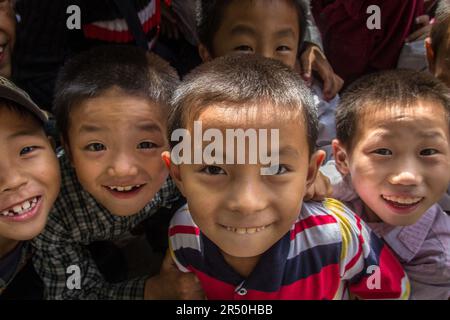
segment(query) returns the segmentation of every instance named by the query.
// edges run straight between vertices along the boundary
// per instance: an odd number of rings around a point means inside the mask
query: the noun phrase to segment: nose
[[[405,167],[400,170],[396,173],[391,175],[389,178],[389,182],[394,185],[401,185],[408,186],[419,185],[422,181],[423,180],[422,176],[418,170],[411,166],[407,167]]]
[[[138,169],[135,163],[135,159],[132,155],[122,152],[114,156],[108,169],[108,175],[115,177],[125,177],[134,176],[138,174]]]
[[[0,191],[1,193],[20,190],[19,189],[27,184],[27,179],[17,168],[11,167],[5,168],[3,165],[0,169]]]
[[[273,59],[275,57],[274,52],[272,48],[268,46],[263,46],[259,48],[257,53],[262,56],[266,58],[271,58]]]
[[[238,182],[229,190],[233,193],[229,195],[229,207],[230,211],[238,213],[244,215],[249,215],[263,211],[268,205],[268,197],[267,192],[261,182],[253,180],[253,181]]]

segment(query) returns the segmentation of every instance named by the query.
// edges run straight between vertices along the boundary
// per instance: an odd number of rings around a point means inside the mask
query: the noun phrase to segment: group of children
[[[130,46],[102,46],[82,53],[62,66],[56,86],[53,110],[63,150],[57,155],[43,128],[49,115],[39,109],[24,92],[4,77],[0,81],[0,147],[4,155],[0,161],[0,288],[6,295],[11,284],[30,259],[43,284],[46,299],[408,299],[450,299],[450,218],[437,203],[445,194],[450,181],[450,105],[448,53],[450,22],[450,5],[443,0],[427,46],[431,73],[395,70],[369,75],[354,82],[334,104],[321,100],[319,85],[309,89],[295,69],[304,30],[305,9],[295,1],[263,1],[202,1],[199,7],[199,51],[204,63],[179,82],[176,72],[159,57]],[[169,249],[158,274],[114,283],[107,281],[87,247],[95,241],[119,239],[164,207],[175,212],[167,230]],[[236,153],[225,148],[227,141],[217,143],[215,162],[204,159],[199,163],[178,163],[171,152],[177,144],[173,136],[179,128],[194,134],[194,126],[200,120],[203,129],[223,133],[230,129],[278,130],[278,146],[271,149],[279,159],[268,175],[260,174],[267,164],[249,162],[251,145],[244,146],[245,163],[240,163]],[[307,191],[316,189],[331,179],[334,198],[304,202]],[[68,285],[72,266],[80,271],[75,285]]]

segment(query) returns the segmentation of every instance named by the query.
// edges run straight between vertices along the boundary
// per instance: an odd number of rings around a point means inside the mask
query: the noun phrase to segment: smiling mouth
[[[396,207],[403,208],[409,208],[415,206],[421,202],[424,198],[425,197],[407,197],[389,196],[381,195],[382,198],[387,202],[392,205]]]
[[[140,191],[145,185],[146,184],[137,184],[139,185],[119,186],[104,186],[104,188],[111,192],[115,194],[122,195],[132,195]]]
[[[38,204],[41,198],[42,197],[39,196],[32,198],[25,201],[19,204],[17,204],[0,212],[0,216],[7,217],[16,217],[24,215],[28,213],[34,209]]]
[[[257,227],[243,228],[238,228],[229,226],[221,225],[224,228],[228,231],[239,234],[253,234],[264,230],[268,227],[272,225],[270,224],[268,225],[261,226]]]

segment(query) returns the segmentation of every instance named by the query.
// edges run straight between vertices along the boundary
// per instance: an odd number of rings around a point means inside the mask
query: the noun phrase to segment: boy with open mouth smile
[[[166,130],[169,98],[178,81],[176,73],[165,61],[137,47],[110,45],[89,50],[70,60],[62,69],[57,83],[54,110],[64,150],[60,157],[62,180],[61,193],[55,204],[47,226],[42,235],[33,241],[35,252],[34,263],[39,274],[46,284],[46,299],[159,299],[199,297],[194,276],[181,274],[176,268],[162,270],[159,275],[134,278],[118,283],[110,283],[103,276],[86,247],[94,241],[111,241],[116,240],[150,217],[161,208],[170,208],[180,196],[174,184],[168,177],[168,171],[161,158],[161,153],[168,149]],[[72,266],[80,267],[81,290],[72,290],[66,286],[69,275],[65,271]],[[187,295],[167,295],[167,288],[187,286],[190,290],[180,290]]]
[[[411,298],[416,299],[448,299],[450,295],[450,218],[437,203],[445,193],[450,181],[450,133],[449,128],[450,96],[445,85],[428,73],[396,70],[370,75],[357,81],[349,87],[337,109],[337,138],[333,143],[335,166],[343,177],[330,175],[333,182],[333,196],[348,203],[369,225],[375,233],[384,239],[398,256],[411,281]],[[333,169],[334,163],[329,163],[326,167]]]
[[[29,252],[26,240],[32,239],[42,231],[46,223],[49,212],[58,194],[60,183],[59,166],[52,145],[44,132],[43,125],[47,120],[47,115],[36,106],[25,93],[5,78],[0,77],[0,152],[2,156],[0,160],[0,281],[0,294],[6,287],[5,296],[8,292],[7,287],[23,267],[28,260]]]

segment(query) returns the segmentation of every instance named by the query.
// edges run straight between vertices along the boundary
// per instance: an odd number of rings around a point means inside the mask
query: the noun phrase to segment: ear
[[[207,62],[213,60],[213,58],[206,46],[201,43],[198,46],[198,51],[201,58],[203,62]]]
[[[169,170],[170,175],[174,181],[176,183],[177,187],[183,195],[185,195],[184,190],[184,186],[183,182],[181,178],[180,170],[180,166],[175,164],[171,162],[171,156],[169,151],[164,151],[161,155],[162,158],[164,162]]]
[[[336,167],[340,173],[344,176],[348,175],[350,171],[349,166],[349,157],[345,148],[339,140],[335,139],[332,141],[332,145],[333,155],[336,163]]]
[[[431,38],[429,37],[428,36],[425,40],[426,53],[428,62],[429,70],[431,73],[435,74],[436,59],[435,52],[434,52],[432,47]]]
[[[322,164],[324,160],[326,155],[325,151],[321,150],[317,150],[311,157],[308,168],[307,179],[306,184],[307,188],[309,188],[315,180],[319,169]]]

